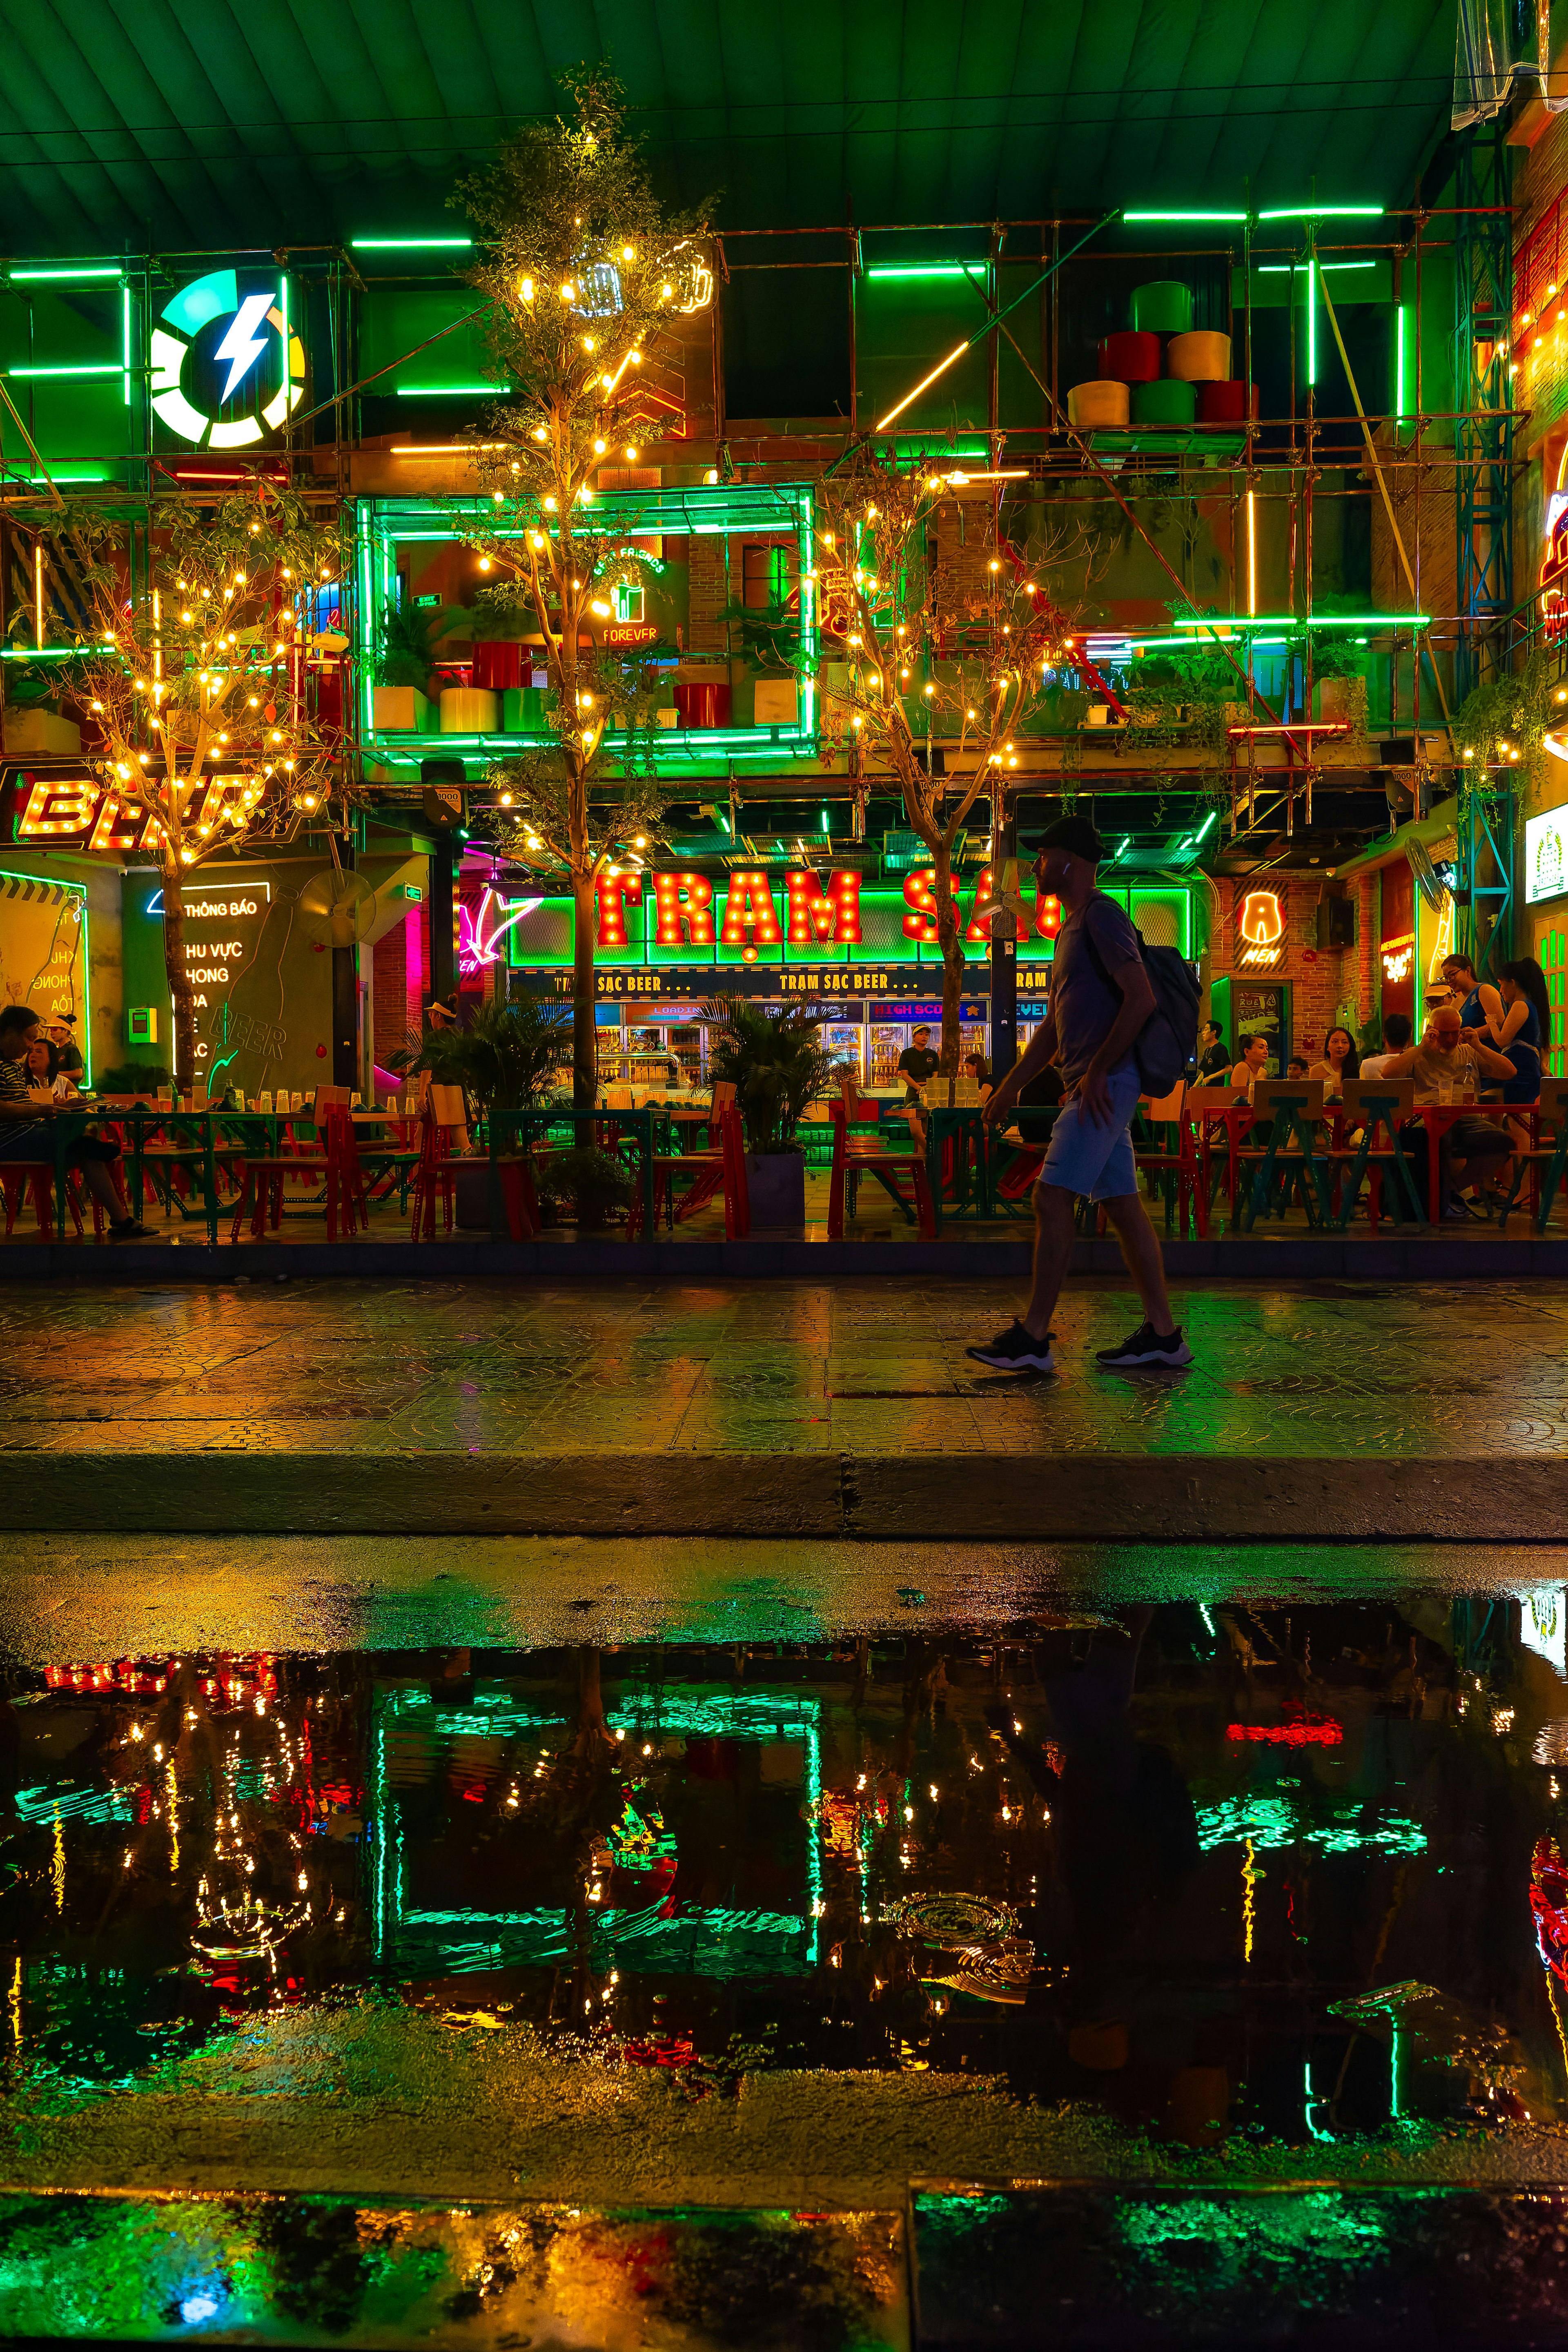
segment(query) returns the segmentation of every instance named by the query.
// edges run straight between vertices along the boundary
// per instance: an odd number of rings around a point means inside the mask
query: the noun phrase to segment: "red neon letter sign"
[[[711,908],[713,886],[699,873],[662,872],[655,877],[657,916],[656,943],[660,947],[713,946],[716,933]]]
[[[595,887],[597,913],[596,944],[602,950],[626,950],[629,944],[625,918],[625,902],[628,898],[639,901],[642,894],[642,876],[622,877],[603,874],[595,877]]]
[[[760,948],[782,945],[783,938],[776,908],[764,875],[760,872],[735,872],[731,875],[721,937],[723,944],[741,947],[744,961],[753,961]]]
[[[905,877],[903,895],[908,909],[901,920],[905,938],[933,943],[938,938],[934,890],[935,868],[911,870]],[[950,876],[950,888],[954,896],[957,892],[957,879]]]
[[[859,908],[859,873],[837,871],[829,876],[826,896],[815,874],[808,869],[787,872],[788,916],[788,940],[793,945],[831,942],[859,945],[862,940]]]

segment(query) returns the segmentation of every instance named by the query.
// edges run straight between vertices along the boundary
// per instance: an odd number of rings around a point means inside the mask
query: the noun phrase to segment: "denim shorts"
[[[1134,1062],[1130,1058],[1107,1076],[1112,1113],[1107,1124],[1097,1125],[1076,1096],[1058,1113],[1037,1182],[1098,1202],[1128,1196],[1137,1192],[1137,1172],[1129,1129],[1142,1087]]]

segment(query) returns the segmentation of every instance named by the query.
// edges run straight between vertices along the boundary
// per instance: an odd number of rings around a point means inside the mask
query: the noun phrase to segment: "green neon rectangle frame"
[[[702,772],[708,766],[817,756],[815,675],[819,648],[813,567],[814,496],[811,485],[803,483],[672,488],[605,493],[595,505],[618,537],[794,532],[798,547],[801,605],[799,646],[807,673],[800,678],[796,723],[763,730],[671,730],[668,748],[660,745],[660,768]],[[479,498],[448,501],[416,497],[374,497],[355,502],[356,575],[360,589],[353,622],[361,688],[360,710],[363,744],[378,763],[411,769],[430,756],[502,757],[517,750],[546,748],[555,740],[548,730],[488,736],[378,734],[374,725],[374,617],[379,604],[389,604],[395,591],[396,546],[409,543],[459,544],[450,515],[489,516],[489,503]],[[521,538],[528,526],[521,523],[508,535]]]
[[[821,1702],[788,1694],[637,1694],[606,1711],[606,1725],[632,1739],[654,1732],[736,1738],[798,1736],[805,1746],[807,1908],[804,1914],[738,1913],[710,1906],[686,1906],[678,1918],[661,1922],[647,1912],[605,1912],[595,1921],[595,1937],[610,1944],[604,1965],[708,1974],[688,1948],[704,1937],[721,1946],[726,1936],[762,1937],[779,1948],[755,1956],[768,1962],[766,1973],[802,1974],[816,1964],[823,1899],[822,1850],[817,1814],[821,1795]],[[479,1734],[566,1728],[567,1717],[534,1708],[507,1694],[481,1694],[463,1706],[439,1706],[426,1689],[398,1687],[376,1696],[372,1730],[370,1848],[374,1952],[378,1965],[395,1961],[399,1930],[467,1928],[491,1945],[506,1931],[547,1941],[573,1930],[566,1912],[410,1911],[404,1902],[403,1819],[385,1769],[388,1724],[403,1714],[430,1714],[436,1732]],[[525,1955],[496,1965],[532,1965]]]
[[[48,875],[23,874],[7,869],[0,869],[0,880],[16,879],[32,884],[44,882],[49,887],[77,894],[81,902],[83,1034],[79,1044],[83,1058],[83,1076],[90,1088],[92,1076],[91,1013],[90,1001],[90,940],[88,891],[85,884]]]

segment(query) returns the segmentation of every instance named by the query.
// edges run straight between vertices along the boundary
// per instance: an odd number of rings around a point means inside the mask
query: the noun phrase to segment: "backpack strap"
[[[1082,935],[1090,961],[1101,983],[1114,994],[1121,994],[1105,964],[1096,943],[1088,919],[1089,909],[1086,906]],[[1141,961],[1146,959],[1146,950],[1142,932],[1134,927],[1134,936],[1137,941]]]

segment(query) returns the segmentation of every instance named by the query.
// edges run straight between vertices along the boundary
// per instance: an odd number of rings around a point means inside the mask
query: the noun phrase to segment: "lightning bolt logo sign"
[[[197,447],[218,451],[254,446],[279,428],[304,395],[307,373],[306,350],[292,320],[291,289],[287,276],[258,287],[258,272],[247,272],[249,288],[242,285],[242,273],[231,268],[213,271],[184,285],[165,301],[149,337],[152,406],[162,425],[178,439]]]
[[[219,397],[221,404],[226,404],[241,379],[267,347],[266,338],[255,331],[274,303],[270,290],[247,296],[240,305],[223,341],[216,346],[216,358],[230,362],[228,378]]]

